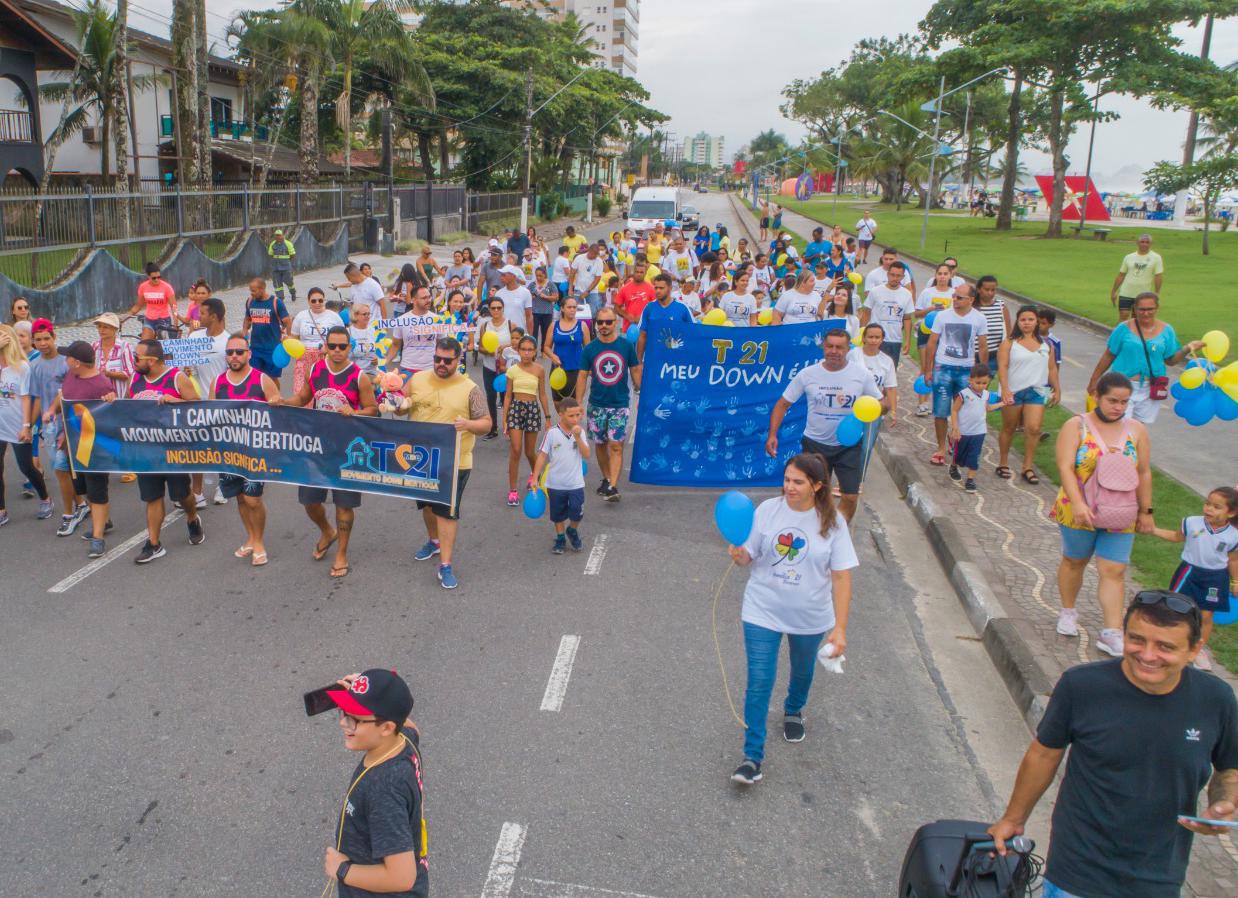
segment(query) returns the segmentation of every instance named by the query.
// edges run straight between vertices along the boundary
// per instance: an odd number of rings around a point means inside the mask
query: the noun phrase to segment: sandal
[[[351,569],[350,565],[345,565],[341,567],[332,567],[330,571],[330,576],[337,579],[345,577],[349,574]]]
[[[1013,476],[1013,472],[1008,466],[1000,465],[995,468],[996,475],[1000,478],[1010,480]]]
[[[1034,469],[1027,469],[1022,472],[1021,477],[1027,483],[1031,485],[1039,485],[1040,480]]]
[[[312,556],[313,560],[320,561],[324,558],[330,548],[335,542],[338,537],[338,533],[333,533],[324,546],[320,541],[316,546]]]
[[[245,544],[234,551],[234,556],[242,559],[250,556],[253,552],[253,547]]]
[[[934,452],[930,458],[930,464],[937,466],[945,466],[945,455],[941,452]]]
[[[268,555],[265,551],[263,552],[254,552],[251,563],[252,566],[265,566],[269,562]]]

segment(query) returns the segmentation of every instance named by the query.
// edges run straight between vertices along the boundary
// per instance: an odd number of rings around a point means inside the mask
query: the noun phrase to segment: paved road
[[[169,524],[166,559],[135,568],[131,551],[58,593],[47,590],[86,564],[84,542],[53,537],[54,522],[35,522],[32,501],[10,500],[13,523],[3,529],[1,679],[11,685],[0,708],[0,837],[10,849],[0,893],[47,895],[316,895],[322,890],[321,861],[353,763],[330,717],[305,719],[298,696],[348,670],[388,663],[412,680],[424,739],[433,895],[496,898],[706,898],[726,894],[877,898],[891,894],[909,835],[921,822],[943,816],[993,816],[1028,736],[915,525],[879,465],[874,465],[854,532],[861,559],[846,675],[821,674],[808,708],[809,740],[798,747],[771,740],[764,784],[744,794],[726,780],[740,756],[741,735],[723,697],[711,626],[711,599],[727,564],[710,519],[715,492],[629,487],[618,505],[587,504],[584,554],[552,557],[548,527],[504,506],[506,449],[497,442],[481,443],[464,505],[457,564],[462,587],[448,594],[410,554],[423,540],[419,518],[407,502],[367,496],[358,514],[353,575],[335,583],[309,557],[315,534],[287,486],[268,489],[270,566],[257,571],[231,557],[243,534],[232,505],[205,511],[206,544],[189,547],[182,520]],[[733,573],[720,592],[718,633],[733,694],[740,701],[745,673],[737,618],[744,577]],[[114,547],[143,527],[135,485],[113,485]],[[565,636],[579,639],[560,710],[541,710]]]

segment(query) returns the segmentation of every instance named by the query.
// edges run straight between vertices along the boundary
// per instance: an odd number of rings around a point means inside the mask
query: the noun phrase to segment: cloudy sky
[[[864,37],[912,32],[931,4],[931,0],[863,0],[862,15],[853,14],[858,7],[833,0],[782,0],[775,6],[763,6],[754,0],[641,0],[638,78],[651,90],[654,105],[671,116],[670,128],[680,138],[703,131],[724,136],[728,156],[758,132],[772,126],[794,142],[804,135],[802,127],[783,118],[778,110],[781,89],[794,78],[810,78],[845,59],[856,42]],[[1145,101],[1117,96],[1103,100],[1101,106],[1120,113],[1119,121],[1098,126],[1093,167],[1100,189],[1139,188],[1141,171],[1160,159],[1180,159],[1187,114],[1155,111]],[[129,0],[133,26],[166,36],[171,0]],[[1211,57],[1223,65],[1238,58],[1238,19],[1215,26]],[[243,7],[235,0],[207,0],[210,34],[221,35],[233,10]],[[1069,154],[1081,172],[1086,158],[1087,130],[1072,143]],[[1048,172],[1048,157],[1030,152],[1024,157],[1032,174]],[[1201,34],[1185,27],[1180,32],[1191,52],[1198,52]],[[274,0],[245,7],[275,6]]]

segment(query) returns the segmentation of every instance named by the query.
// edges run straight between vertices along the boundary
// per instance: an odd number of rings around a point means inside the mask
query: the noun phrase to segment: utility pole
[[[933,136],[932,154],[930,161],[928,188],[920,238],[920,248],[924,250],[927,237],[928,220],[933,200],[936,159],[940,153],[940,127],[943,101],[945,94],[945,76],[943,75],[940,80],[939,94],[936,101],[935,120]]]
[[[971,185],[972,145],[971,118],[972,92],[968,91],[966,95],[966,105],[963,132],[966,142],[964,168],[964,180],[968,182],[968,188],[966,198],[970,204],[971,192]]]
[[[525,157],[525,162],[523,184],[523,194],[521,202],[521,214],[520,229],[521,233],[527,233],[530,201],[531,159],[531,127],[533,111],[532,103],[533,97],[533,72],[531,66],[526,73],[526,106],[523,142]]]
[[[1193,108],[1189,117],[1183,157],[1183,165],[1189,165],[1193,162],[1198,126],[1198,114]],[[1181,190],[1176,194],[1174,206],[1174,223],[1181,226],[1185,222],[1187,199],[1187,190]],[[1213,15],[1209,14],[1205,20],[1203,37],[1200,58],[1205,60],[1209,57],[1213,23]]]

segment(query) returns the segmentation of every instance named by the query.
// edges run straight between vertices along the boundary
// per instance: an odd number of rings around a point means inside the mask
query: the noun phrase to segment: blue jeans
[[[1042,898],[1082,898],[1074,893],[1069,893],[1061,889],[1046,879],[1043,881]]]
[[[604,298],[600,292],[591,292],[586,298],[587,303],[591,311],[593,319],[604,306]]]
[[[954,398],[969,385],[970,366],[960,366],[935,364],[932,376],[932,413],[935,418],[949,418]]]
[[[744,720],[747,728],[744,743],[744,757],[760,763],[763,759],[769,704],[776,677],[778,656],[783,634],[745,621],[743,627],[747,659],[748,679],[744,704]],[[799,714],[806,702],[814,675],[816,654],[826,633],[803,635],[785,634],[788,640],[791,669],[788,693],[784,703],[784,714]]]

